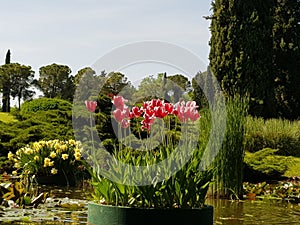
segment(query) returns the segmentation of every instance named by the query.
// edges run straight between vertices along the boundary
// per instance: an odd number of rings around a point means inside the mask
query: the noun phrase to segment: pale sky
[[[209,28],[210,22],[202,18],[211,14],[211,0],[205,0],[130,0],[121,0],[117,1],[107,0],[28,0],[22,1],[10,0],[1,2],[0,13],[0,23],[1,27],[0,34],[0,64],[4,63],[7,50],[11,50],[11,61],[32,66],[37,77],[40,67],[54,63],[68,65],[71,69],[74,76],[78,70],[95,63],[101,57],[115,48],[129,43],[150,40],[156,40],[166,42],[180,46],[192,52],[200,58],[207,67],[208,61],[210,32]],[[129,67],[127,73],[133,73],[134,69]],[[144,73],[151,73],[150,69]]]

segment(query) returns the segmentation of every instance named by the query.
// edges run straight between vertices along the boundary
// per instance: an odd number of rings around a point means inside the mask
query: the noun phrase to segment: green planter
[[[201,209],[161,209],[139,208],[134,208],[117,206],[113,206],[103,205],[95,203],[89,203],[88,208],[88,225],[190,225],[188,224],[197,225],[213,225],[213,206],[207,206]]]

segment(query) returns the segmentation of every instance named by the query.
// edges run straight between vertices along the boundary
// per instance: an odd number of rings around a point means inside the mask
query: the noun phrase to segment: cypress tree
[[[6,80],[5,80],[3,84],[2,103],[2,111],[5,112],[10,112],[10,78]],[[5,60],[5,64],[10,64],[11,57],[11,53],[8,49]]]
[[[216,0],[212,3],[213,11],[211,26],[210,54],[209,56],[211,69],[213,73],[221,83],[223,90],[227,96],[233,97],[236,93],[242,96],[246,95],[250,96],[250,113],[257,116],[272,117],[274,114],[274,77],[272,69],[272,49],[273,43],[272,38],[272,12],[274,4],[274,0],[260,0],[256,1],[244,0]]]
[[[289,119],[297,119],[300,115],[300,78],[299,74],[300,68],[300,0],[278,0],[274,13],[273,40],[274,62],[275,76],[275,92],[277,103],[277,108],[278,116]]]

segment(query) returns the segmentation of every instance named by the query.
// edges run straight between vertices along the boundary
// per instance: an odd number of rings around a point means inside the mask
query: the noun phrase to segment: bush
[[[266,180],[276,180],[281,178],[287,170],[292,161],[291,157],[280,156],[275,154],[279,151],[278,150],[269,148],[265,148],[261,150],[254,153],[246,152],[245,157],[245,163],[246,165],[244,181],[258,182]]]
[[[244,144],[245,149],[251,152],[255,152],[265,148],[279,149],[276,154],[288,156],[293,156],[300,157],[300,121],[291,121],[280,119],[274,119],[264,120],[260,118],[256,118],[248,117],[246,124],[246,132]]]
[[[21,105],[21,109],[20,113],[22,114],[30,112],[34,112],[43,111],[53,110],[68,111],[72,109],[72,104],[69,102],[65,100],[52,98],[40,98],[25,102]]]

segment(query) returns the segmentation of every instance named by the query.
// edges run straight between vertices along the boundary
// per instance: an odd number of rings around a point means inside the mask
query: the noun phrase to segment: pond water
[[[255,200],[236,201],[222,200],[208,200],[207,204],[214,206],[214,224],[231,225],[254,225],[258,224],[273,225],[282,225],[286,224],[290,225],[295,224],[300,225],[300,204],[290,203],[286,201],[280,200],[266,200],[268,199],[261,200],[257,199]]]
[[[45,204],[40,205],[37,209],[25,209],[11,208],[13,209],[3,208],[0,212],[0,224],[34,225],[42,224],[45,225],[68,225],[87,224],[87,204],[90,199],[90,191],[87,189],[77,189],[53,188],[54,187],[48,189],[51,199]],[[236,201],[209,199],[206,204],[214,206],[214,225],[246,225],[265,224],[270,225],[281,224],[279,225],[288,224],[300,224],[300,204],[293,204],[286,201],[278,200],[254,200]]]

